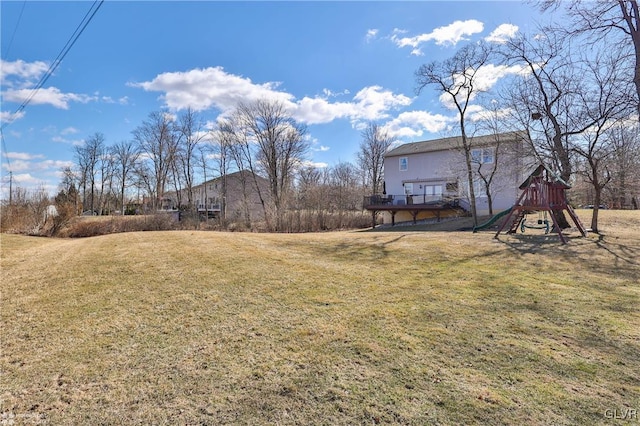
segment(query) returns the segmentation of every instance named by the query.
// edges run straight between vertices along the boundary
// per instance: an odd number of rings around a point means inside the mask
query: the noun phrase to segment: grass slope
[[[564,247],[556,238],[530,234],[492,239],[492,233],[412,232],[410,228],[392,232],[349,232],[287,235],[175,231],[121,234],[77,240],[61,240],[2,235],[0,420],[44,424],[374,424],[605,424],[612,410],[640,409],[640,217],[637,212],[602,212],[603,237],[574,238]]]

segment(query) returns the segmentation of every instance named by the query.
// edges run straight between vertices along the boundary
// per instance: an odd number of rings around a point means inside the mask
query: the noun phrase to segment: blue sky
[[[312,147],[307,160],[322,167],[343,161],[355,162],[362,126],[372,120],[384,126],[398,141],[407,142],[436,138],[450,133],[456,114],[441,103],[436,92],[428,88],[417,97],[414,74],[421,64],[450,57],[464,42],[485,39],[495,43],[517,31],[532,33],[540,19],[531,5],[517,1],[427,2],[304,2],[140,2],[106,1],[52,76],[21,114],[13,114],[65,45],[93,2],[61,2],[1,1],[1,107],[4,142],[2,154],[2,197],[7,195],[9,168],[13,172],[14,185],[30,189],[42,185],[53,193],[58,186],[61,167],[72,165],[74,146],[99,131],[105,135],[107,145],[131,139],[131,133],[151,112],[166,109],[176,113],[191,105],[209,122],[233,108],[237,102],[267,97],[282,101],[297,120],[307,124]],[[487,86],[491,86],[511,70],[497,67],[487,69]]]

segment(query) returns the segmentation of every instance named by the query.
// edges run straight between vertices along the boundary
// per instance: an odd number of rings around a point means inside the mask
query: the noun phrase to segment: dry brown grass
[[[606,424],[606,410],[640,409],[640,262],[640,213],[602,211],[602,235],[579,238],[571,232],[570,243],[562,246],[556,237],[533,233],[492,239],[492,233],[416,232],[409,228],[392,232],[345,232],[314,234],[257,234],[186,231],[130,233],[75,240],[2,235],[2,353],[0,358],[1,422],[67,424],[515,424]]]

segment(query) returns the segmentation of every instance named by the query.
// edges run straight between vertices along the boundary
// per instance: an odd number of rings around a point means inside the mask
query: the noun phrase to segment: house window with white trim
[[[479,164],[492,164],[494,161],[493,149],[489,148],[485,148],[483,149],[472,149],[471,154],[472,162]]]
[[[486,186],[485,182],[481,179],[477,177],[474,181],[474,193],[476,197],[486,197],[487,195],[486,190]]]
[[[408,169],[408,157],[400,157],[399,160],[399,170],[402,171],[407,171]]]
[[[405,195],[413,195],[413,184],[412,182],[408,182],[403,184],[404,185]]]

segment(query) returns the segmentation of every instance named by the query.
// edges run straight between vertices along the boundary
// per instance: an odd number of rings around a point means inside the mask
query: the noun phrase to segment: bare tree
[[[203,131],[204,125],[196,113],[189,107],[184,113],[180,115],[176,124],[176,131],[178,138],[178,145],[176,155],[176,166],[179,170],[180,176],[185,185],[185,190],[187,197],[187,204],[191,210],[193,207],[193,190],[195,165],[197,161],[197,147],[205,138],[207,134]]]
[[[235,138],[232,124],[226,120],[220,120],[217,124],[215,129],[211,131],[211,145],[209,145],[210,151],[215,157],[216,161],[216,168],[218,175],[222,178],[220,195],[221,197],[221,213],[220,217],[223,224],[227,217],[227,176],[234,160],[234,154],[240,154],[234,151],[234,142]],[[240,177],[244,189],[246,189],[246,183],[242,174]],[[245,214],[249,213],[248,205],[245,200]],[[236,164],[237,170],[242,170],[241,166]],[[243,159],[239,158],[240,164]],[[246,191],[243,192],[246,196]]]
[[[579,95],[581,80],[578,68],[570,52],[571,46],[565,43],[556,33],[542,31],[537,37],[529,38],[525,35],[512,38],[505,44],[504,59],[509,65],[522,65],[527,75],[523,78],[517,77],[514,85],[505,93],[518,121],[529,133],[536,152],[543,162],[552,165],[564,181],[569,182],[572,174],[571,148],[569,138],[585,131],[591,124],[577,118],[579,111],[574,106]]]
[[[59,188],[61,193],[65,194],[65,200],[73,204],[73,215],[78,214],[79,201],[79,197],[77,184],[78,182],[78,178],[77,174],[73,171],[71,167],[66,167],[62,169],[62,179]]]
[[[598,213],[601,202],[603,188],[611,181],[612,176],[606,166],[607,159],[613,152],[613,145],[608,136],[613,126],[630,115],[631,109],[626,101],[627,85],[621,77],[619,72],[617,55],[612,56],[610,52],[602,52],[586,63],[586,72],[583,72],[583,89],[579,96],[588,122],[592,123],[589,129],[580,135],[573,144],[571,149],[584,159],[587,166],[582,172],[593,187],[595,200],[591,223],[592,232],[598,232]]]
[[[241,172],[247,170],[250,172],[250,176],[246,173],[239,173],[238,176],[242,192],[242,208],[244,220],[244,224],[247,228],[251,228],[251,211],[249,203],[250,193],[252,186],[249,179],[252,179],[260,201],[267,227],[271,229],[265,197],[256,179],[257,169],[256,162],[253,157],[252,144],[251,140],[249,139],[250,135],[242,125],[238,112],[236,110],[228,120],[221,120],[218,124],[218,139],[225,145],[225,149],[228,151],[230,163],[234,164],[236,169]]]
[[[455,53],[453,57],[442,61],[435,61],[421,66],[416,72],[417,90],[418,95],[427,86],[433,85],[439,93],[445,97],[446,101],[451,103],[458,114],[459,126],[461,137],[461,147],[464,152],[467,176],[467,182],[469,189],[471,214],[476,227],[478,223],[471,150],[471,145],[467,129],[466,113],[471,103],[481,91],[477,80],[478,71],[489,61],[492,54],[491,46],[484,43],[472,43],[465,46]]]
[[[269,181],[271,199],[275,208],[276,222],[276,230],[281,228],[281,221],[287,195],[291,188],[292,182],[296,169],[300,166],[308,148],[308,143],[305,138],[306,127],[293,119],[281,102],[262,99],[249,104],[241,103],[237,109],[237,121],[241,128],[247,135],[247,140],[253,141],[255,159],[260,166],[261,171],[266,175]]]
[[[383,128],[378,124],[370,121],[360,134],[362,138],[357,155],[358,164],[366,178],[373,194],[381,194],[384,177],[384,156],[391,145],[393,140]]]
[[[110,209],[109,205],[113,198],[113,183],[115,172],[115,160],[110,150],[105,145],[99,157],[98,167],[100,178],[99,182],[100,188],[98,192],[98,205],[99,215],[103,215],[106,209],[108,215]]]
[[[136,147],[136,144],[132,141],[123,141],[111,147],[111,151],[116,165],[116,171],[119,184],[119,193],[122,215],[125,215],[125,196],[126,188],[131,184],[131,180],[135,165],[139,157],[139,152]]]
[[[149,162],[153,174],[154,188],[153,208],[156,209],[161,205],[159,203],[164,194],[169,175],[175,160],[178,143],[178,139],[174,131],[173,120],[171,116],[165,112],[152,112],[147,119],[133,131],[133,136],[138,148],[143,156],[140,158]],[[145,181],[149,182],[149,175]]]
[[[609,203],[618,208],[638,208],[638,198],[640,195],[640,175],[637,170],[640,170],[640,126],[625,125],[625,123],[620,123],[608,131],[608,137],[610,145],[611,153],[606,162],[605,166],[611,177],[611,184],[605,190]]]
[[[84,191],[83,204],[86,209],[86,185],[89,184],[90,190],[90,210],[94,215],[96,211],[95,201],[98,166],[100,160],[103,155],[105,148],[104,142],[105,140],[102,133],[95,133],[84,142],[84,144],[75,148],[75,156],[81,171],[82,180]]]
[[[77,168],[78,190],[82,189],[81,206],[81,210],[83,211],[87,203],[87,197],[88,171],[89,167],[88,160],[85,154],[84,146],[76,146],[74,152],[74,158],[76,162]]]
[[[513,85],[505,92],[517,120],[529,133],[533,149],[542,162],[552,165],[564,182],[570,182],[573,172],[572,164],[573,140],[597,124],[599,119],[598,115],[593,113],[593,107],[586,93],[593,90],[588,88],[593,82],[593,70],[573,46],[559,33],[543,29],[535,37],[529,38],[523,34],[508,41],[503,52],[506,63],[512,65],[521,65],[526,72],[525,77],[517,77]],[[563,214],[559,214],[559,226],[563,228],[571,227]]]
[[[358,209],[357,204],[362,201],[359,190],[358,170],[354,165],[348,162],[340,162],[329,169],[330,178],[329,180],[331,188],[333,204],[334,208],[341,214],[346,211]]]
[[[492,105],[482,117],[477,126],[480,133],[484,130],[491,140],[491,146],[483,147],[477,147],[472,151],[471,160],[474,174],[478,176],[484,185],[484,191],[486,195],[490,215],[493,215],[494,180],[498,172],[499,168],[504,167],[502,163],[503,154],[507,148],[504,139],[502,112],[499,108],[497,103],[492,103]]]
[[[158,186],[156,183],[155,176],[147,161],[143,161],[140,157],[134,164],[133,173],[135,180],[135,185],[140,189],[144,189],[143,200],[137,199],[142,202],[145,212],[149,207],[145,201],[145,196],[148,196],[152,201],[151,208],[155,209],[157,197],[156,191]]]
[[[628,71],[628,79],[635,85],[635,99],[629,99],[634,104],[640,121],[640,12],[637,0],[592,1],[576,0],[569,2],[563,2],[559,0],[540,0],[536,2],[543,11],[551,10],[564,6],[570,20],[569,24],[555,30],[560,32],[567,36],[587,36],[586,43],[597,44],[604,40],[606,45],[607,49],[622,49],[618,66]]]

